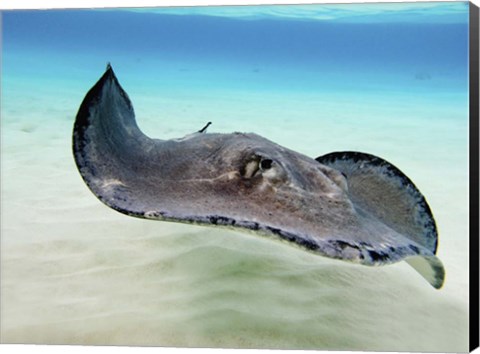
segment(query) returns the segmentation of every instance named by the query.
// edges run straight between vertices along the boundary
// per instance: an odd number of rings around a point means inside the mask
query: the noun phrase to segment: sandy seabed
[[[436,218],[440,236],[439,253],[447,272],[446,282],[442,290],[435,290],[404,262],[384,267],[365,267],[315,256],[284,244],[241,232],[129,218],[107,208],[86,187],[76,169],[71,152],[71,133],[75,114],[86,90],[71,92],[66,88],[60,96],[47,92],[40,96],[34,88],[10,83],[3,87],[1,167],[1,342],[8,343],[104,344],[196,347],[323,349],[386,351],[466,351],[468,347],[468,201],[467,120],[465,112],[451,112],[443,106],[422,102],[413,107],[401,102],[395,107],[384,101],[349,100],[329,97],[274,94],[254,95],[246,92],[233,95],[215,92],[175,98],[173,94],[159,98],[138,88],[130,92],[142,129],[151,137],[168,138],[179,137],[197,130],[207,121],[213,121],[211,132],[252,131],[290,148],[314,157],[336,150],[358,150],[382,156],[404,171],[426,196]]]

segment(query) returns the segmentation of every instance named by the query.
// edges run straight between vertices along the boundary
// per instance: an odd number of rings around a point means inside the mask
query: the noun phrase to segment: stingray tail
[[[381,158],[364,153],[347,151],[348,152],[335,152],[317,158],[316,160],[323,164],[338,170],[346,176],[349,196],[354,203],[361,211],[382,222],[395,231],[409,239],[417,246],[412,246],[419,255],[410,257],[405,260],[434,287],[439,288],[443,285],[445,274],[444,268],[439,258],[435,256],[438,243],[438,235],[435,221],[427,201],[410,179],[396,167]]]

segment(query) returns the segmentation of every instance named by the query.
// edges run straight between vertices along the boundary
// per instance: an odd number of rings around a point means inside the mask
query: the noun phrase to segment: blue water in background
[[[209,88],[261,90],[338,91],[355,92],[373,90],[400,92],[438,92],[465,93],[467,89],[468,19],[468,3],[458,2],[428,7],[422,11],[415,11],[415,4],[397,5],[398,11],[382,11],[381,4],[359,17],[341,17],[342,12],[349,14],[357,5],[336,5],[328,12],[332,18],[325,20],[315,18],[315,6],[300,7],[303,11],[297,16],[287,17],[281,15],[289,8],[274,6],[252,7],[144,9],[140,11],[115,10],[31,11],[3,12],[3,72],[6,78],[17,76],[33,79],[39,76],[50,76],[54,81],[58,76],[77,82],[84,79],[86,71],[101,73],[106,63],[110,61],[118,73],[127,76],[131,73],[146,85],[150,82],[156,86],[174,88],[187,82],[191,88],[205,89]],[[233,16],[238,12],[245,16]],[[283,9],[279,16],[277,9]]]

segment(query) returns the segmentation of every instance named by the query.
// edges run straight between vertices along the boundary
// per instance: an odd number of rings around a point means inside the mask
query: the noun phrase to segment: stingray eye
[[[241,169],[240,171],[243,177],[248,178],[252,178],[256,175],[260,173],[265,172],[269,170],[273,167],[273,160],[256,155],[250,158]]]
[[[270,159],[262,159],[260,162],[260,169],[263,170],[267,170],[271,168],[272,166],[273,161]]]
[[[256,159],[255,159],[247,162],[243,168],[241,170],[241,174],[246,178],[251,178],[256,174],[259,169],[259,161]]]

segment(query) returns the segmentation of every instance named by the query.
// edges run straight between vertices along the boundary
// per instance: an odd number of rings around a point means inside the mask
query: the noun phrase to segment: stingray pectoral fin
[[[137,171],[144,165],[144,161],[151,157],[146,153],[154,148],[154,142],[140,131],[137,125],[132,104],[127,94],[120,85],[110,65],[108,65],[104,74],[85,96],[77,114],[73,131],[73,153],[77,167],[85,182],[96,196],[103,202],[112,208],[130,215],[138,212],[137,206],[133,204],[132,189],[136,184],[140,184]]]
[[[434,256],[414,256],[405,259],[406,262],[411,266],[425,279],[434,287],[437,289],[441,288],[444,282],[445,276],[445,271],[442,263],[438,257]]]
[[[359,152],[345,151],[347,152],[336,152],[321,156],[316,159],[320,163],[339,171],[346,177],[347,185],[347,193],[358,213],[371,220],[378,221],[402,236],[402,240],[398,239],[399,244],[406,239],[413,242],[409,247],[417,256],[406,258],[407,262],[435,287],[439,288],[443,283],[445,272],[442,264],[436,256],[438,238],[435,220],[425,198],[409,178],[395,166],[379,157]]]

